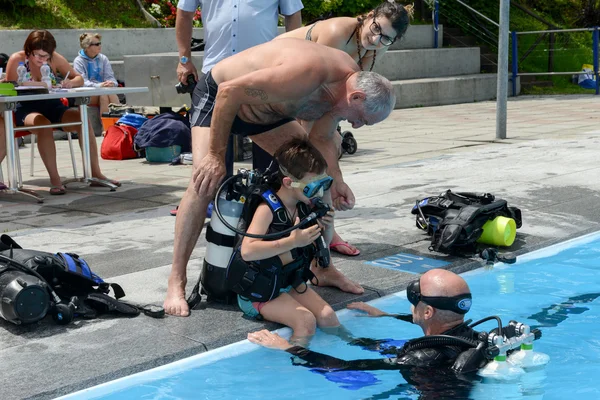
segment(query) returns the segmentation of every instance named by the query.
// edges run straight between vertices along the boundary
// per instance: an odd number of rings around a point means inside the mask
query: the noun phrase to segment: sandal
[[[335,243],[331,243],[329,247],[331,251],[337,252],[337,253],[348,256],[353,256],[351,257],[357,256],[361,254],[360,250],[356,248],[352,249],[351,245],[347,242],[339,242]],[[348,252],[346,252],[340,251],[340,247],[343,248],[347,249]]]
[[[51,195],[62,195],[66,194],[66,189],[63,184],[59,186],[51,186],[49,193]]]
[[[104,180],[118,187],[121,187],[121,183],[119,181],[106,178]],[[106,187],[102,184],[97,182],[92,182],[91,184],[90,182],[90,187]]]

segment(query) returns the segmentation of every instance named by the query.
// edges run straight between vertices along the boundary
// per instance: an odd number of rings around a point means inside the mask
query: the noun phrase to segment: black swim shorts
[[[32,113],[40,113],[45,117],[53,124],[61,123],[64,112],[70,108],[65,106],[60,99],[52,99],[50,100],[43,100],[22,102],[17,104],[17,108],[15,114],[15,121],[17,126],[23,126],[25,118]]]
[[[206,74],[200,74],[198,82],[194,90],[192,97],[193,108],[190,121],[192,126],[205,127],[210,127],[215,104],[215,100],[218,88],[217,84],[214,80],[210,71]],[[293,118],[285,118],[272,124],[262,125],[249,123],[242,120],[236,116],[233,123],[231,131],[235,135],[248,136],[260,134],[276,128],[294,120]]]

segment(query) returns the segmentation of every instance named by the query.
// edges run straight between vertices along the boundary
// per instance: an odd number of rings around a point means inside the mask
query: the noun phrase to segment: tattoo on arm
[[[264,101],[268,100],[268,97],[265,91],[264,90],[247,88],[245,90],[246,95],[253,97],[260,97],[260,99]]]

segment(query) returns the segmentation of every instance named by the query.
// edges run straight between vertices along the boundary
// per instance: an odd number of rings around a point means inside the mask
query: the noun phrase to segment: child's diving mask
[[[322,174],[314,177],[308,182],[304,182],[304,181],[295,177],[288,172],[284,167],[280,166],[280,169],[283,174],[293,180],[291,187],[298,188],[302,188],[303,193],[306,197],[311,198],[318,197],[322,197],[325,191],[331,187],[333,180],[330,176],[326,174]]]

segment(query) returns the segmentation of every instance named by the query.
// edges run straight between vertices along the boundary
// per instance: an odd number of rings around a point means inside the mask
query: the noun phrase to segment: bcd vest
[[[300,248],[291,249],[293,261],[283,266],[278,255],[264,260],[248,261],[243,260],[241,253],[242,234],[237,236],[237,244],[227,269],[226,275],[229,288],[234,292],[252,301],[261,302],[266,302],[277,297],[281,289],[291,286],[295,288],[309,280],[314,276],[310,270],[310,263],[314,257],[315,251],[313,244]],[[292,227],[295,223],[290,218],[283,204],[276,194],[269,188],[265,186],[258,186],[250,195],[245,204],[238,229],[246,231],[259,204],[265,201],[273,214],[273,219],[267,233],[274,233],[281,232]],[[301,220],[311,213],[310,208],[300,201],[297,205],[298,215]],[[274,239],[263,239],[266,240],[275,240],[289,236],[289,233]]]

